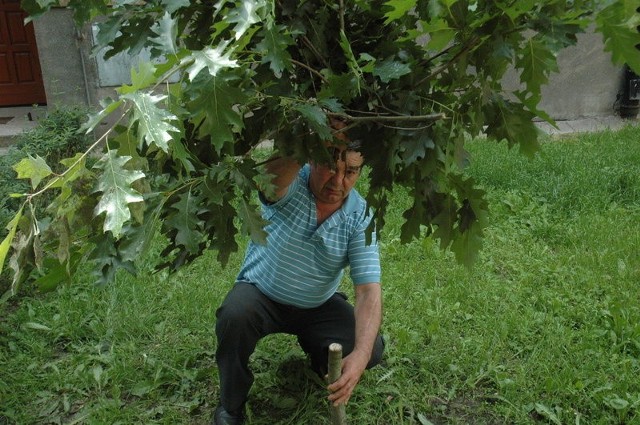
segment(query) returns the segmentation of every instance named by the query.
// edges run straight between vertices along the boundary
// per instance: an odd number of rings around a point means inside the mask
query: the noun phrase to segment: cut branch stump
[[[328,361],[328,379],[329,383],[333,383],[339,379],[341,375],[342,363],[342,345],[337,343],[333,343],[329,346]],[[345,406],[344,403],[338,406],[334,406],[333,403],[330,403],[330,420],[332,425],[347,425]]]

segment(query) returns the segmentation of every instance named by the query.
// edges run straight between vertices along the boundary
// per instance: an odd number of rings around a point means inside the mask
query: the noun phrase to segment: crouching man
[[[374,234],[372,243],[367,246],[365,233],[371,219],[365,201],[353,188],[361,173],[363,158],[342,132],[337,134],[341,142],[328,146],[335,159],[335,166],[311,162],[303,166],[289,158],[279,158],[267,164],[267,173],[274,175],[275,194],[269,199],[261,193],[263,217],[271,223],[265,229],[269,234],[266,245],[250,244],[236,282],[217,311],[216,333],[218,345],[216,354],[220,383],[220,402],[214,414],[214,425],[235,425],[244,423],[244,406],[254,378],[248,364],[249,358],[261,338],[274,333],[295,334],[301,347],[310,357],[312,368],[323,377],[327,372],[328,346],[335,341],[343,346],[342,374],[339,380],[328,386],[330,401],[336,405],[347,403],[364,371],[380,362],[384,346],[379,331],[382,314],[379,253]],[[350,274],[355,287],[355,306],[351,305],[341,293],[336,292],[346,266],[350,266]],[[333,128],[344,128],[342,122]]]

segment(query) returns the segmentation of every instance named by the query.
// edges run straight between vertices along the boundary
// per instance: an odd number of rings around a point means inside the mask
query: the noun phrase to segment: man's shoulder
[[[348,215],[355,214],[361,214],[366,212],[367,208],[367,203],[363,196],[355,189],[352,189],[346,199],[343,208],[344,212]]]

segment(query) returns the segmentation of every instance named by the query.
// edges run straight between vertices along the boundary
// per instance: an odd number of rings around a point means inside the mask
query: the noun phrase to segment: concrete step
[[[39,106],[29,106],[25,107],[4,107],[0,108],[0,148],[5,149],[9,147],[15,142],[15,138],[23,132],[36,126],[38,118],[46,115],[47,107]]]

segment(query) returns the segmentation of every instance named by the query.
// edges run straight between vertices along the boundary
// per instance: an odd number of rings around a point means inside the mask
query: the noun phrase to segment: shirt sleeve
[[[267,201],[262,192],[259,193],[259,198],[262,205],[263,213],[263,217],[268,220],[277,211],[285,206],[293,199],[295,195],[305,183],[305,167],[303,167],[300,172],[288,187],[285,195],[277,201],[272,203]]]
[[[377,242],[375,228],[372,233],[371,238],[371,244],[366,245],[366,230],[372,218],[372,213],[367,214],[363,212],[357,221],[352,237],[350,238],[348,251],[350,268],[350,275],[352,280],[355,285],[370,283],[381,283],[381,272],[379,251],[379,247]]]

